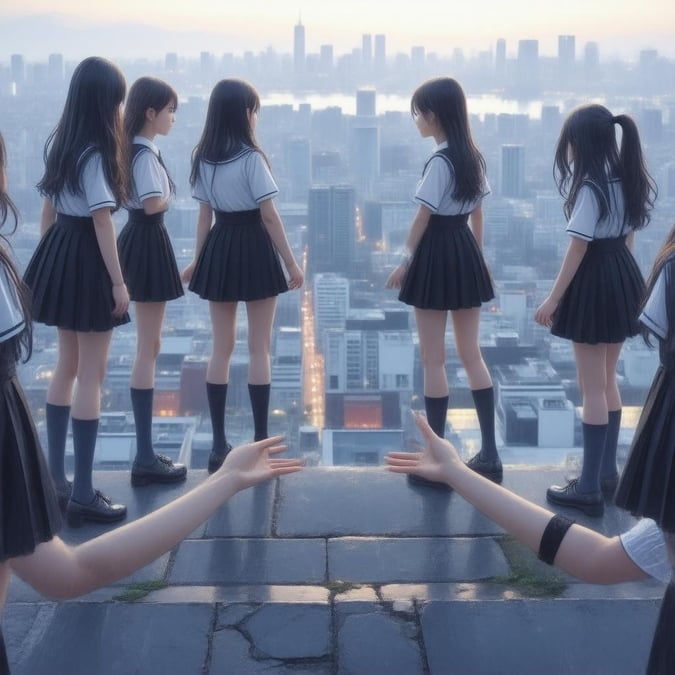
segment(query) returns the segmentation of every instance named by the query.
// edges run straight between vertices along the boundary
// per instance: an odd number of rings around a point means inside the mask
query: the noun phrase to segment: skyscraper
[[[311,187],[309,194],[308,232],[309,252],[309,264],[311,272],[347,272],[353,259],[355,240],[355,201],[354,188],[350,186],[333,185],[329,186]]]
[[[558,35],[558,67],[559,75],[565,80],[569,79],[574,73],[576,53],[575,52],[575,35]]]
[[[516,79],[517,93],[525,96],[536,94],[539,90],[539,67],[538,40],[528,39],[518,41],[518,50],[516,74]]]
[[[302,24],[300,18],[298,23],[294,28],[294,69],[296,74],[300,74],[304,73],[305,67],[305,60],[306,56],[305,51],[305,28]]]
[[[525,188],[525,148],[521,145],[501,145],[500,168],[500,195],[508,197],[520,198],[524,196]]]
[[[11,81],[16,85],[17,89],[23,86],[25,82],[25,62],[23,54],[11,54],[10,63]]]
[[[364,68],[368,73],[371,69],[373,64],[373,57],[372,34],[362,34],[362,47],[361,51],[362,57],[362,63]]]
[[[309,139],[305,138],[290,138],[286,145],[286,163],[289,180],[289,201],[306,202],[311,182],[311,148]]]
[[[374,51],[374,67],[377,74],[383,74],[386,68],[386,36],[383,34],[375,34]]]
[[[54,84],[63,82],[64,78],[64,64],[63,55],[60,53],[54,53],[49,55],[48,60],[48,77],[52,85]]]
[[[502,82],[506,73],[506,40],[502,38],[497,40],[495,50],[495,73],[498,83]]]

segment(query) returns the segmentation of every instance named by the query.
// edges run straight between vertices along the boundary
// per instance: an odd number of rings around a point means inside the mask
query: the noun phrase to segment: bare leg
[[[415,308],[416,323],[420,342],[420,348],[424,374],[424,396],[439,397],[448,396],[449,390],[446,369],[445,334],[447,319],[447,311],[428,310]]]
[[[463,365],[466,370],[471,390],[478,390],[492,387],[492,381],[488,370],[481,353],[479,345],[479,334],[480,308],[471,308],[451,312],[458,354]]]
[[[161,344],[161,333],[166,303],[162,302],[135,302],[135,317],[137,329],[137,338],[136,355],[131,375],[131,387],[139,389],[150,389],[154,387],[155,366],[157,357],[159,353]]]

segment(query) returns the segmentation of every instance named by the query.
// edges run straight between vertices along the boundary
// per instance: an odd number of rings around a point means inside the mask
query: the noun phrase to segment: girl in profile
[[[111,212],[126,199],[127,173],[121,111],[126,89],[124,77],[115,64],[98,57],[89,57],[79,64],[73,74],[61,118],[45,144],[45,172],[37,186],[44,197],[41,221],[42,237],[25,272],[24,280],[31,290],[33,320],[58,328],[58,357],[47,395],[46,413],[49,467],[69,524],[75,528],[88,520],[106,523],[124,519],[127,507],[115,503],[93,487],[92,474],[100,411],[101,389],[113,327],[129,322],[128,312],[129,296],[120,267]],[[72,486],[66,479],[64,461],[68,421],[71,415],[75,465]]]
[[[186,467],[154,452],[152,442],[152,421],[155,367],[160,347],[161,331],[167,302],[180,297],[184,293],[173,250],[163,219],[176,190],[154,141],[156,135],[167,135],[173,126],[178,102],[176,92],[166,83],[156,78],[141,77],[130,88],[124,110],[124,131],[130,151],[130,194],[126,206],[130,218],[117,239],[121,267],[131,300],[135,302],[135,318],[137,329],[137,349],[131,376],[130,394],[136,427],[136,454],[131,473],[132,485],[139,486],[151,483],[172,483],[186,479]]]
[[[200,202],[194,259],[183,272],[183,280],[189,283],[189,289],[209,301],[212,327],[213,347],[207,370],[207,393],[213,432],[213,447],[209,458],[208,471],[215,471],[222,463],[230,448],[226,438],[224,421],[230,361],[235,345],[235,322],[238,302],[245,302],[248,320],[249,390],[256,440],[266,439],[271,377],[270,352],[271,334],[278,293],[302,287],[303,274],[295,259],[273,200],[278,191],[265,155],[256,142],[255,132],[260,104],[259,96],[251,84],[235,79],[226,79],[217,83],[211,94],[203,133],[194,151],[190,180],[194,198]],[[289,279],[285,277],[279,258],[283,260]]]
[[[490,192],[485,173],[485,162],[471,135],[464,91],[454,79],[443,77],[427,81],[414,92],[411,102],[411,111],[422,138],[433,137],[437,144],[436,150],[426,164],[414,197],[419,208],[410,228],[405,256],[386,282],[388,288],[400,288],[399,300],[414,307],[424,372],[424,396],[427,419],[438,436],[444,437],[449,394],[446,369],[445,336],[448,311],[451,315],[457,351],[468,377],[481,431],[482,444],[480,452],[467,462],[472,469],[497,482],[502,482],[503,471],[495,441],[493,384],[479,347],[480,306],[494,297],[493,287],[482,253],[483,223],[482,200]]]
[[[536,311],[535,321],[551,329],[552,334],[572,341],[583,402],[583,464],[581,475],[562,486],[551,486],[546,493],[549,502],[582,510],[589,515],[600,516],[604,511],[603,493],[613,494],[617,484],[616,450],[621,418],[621,398],[616,379],[616,366],[624,340],[640,332],[638,318],[644,291],[644,281],[631,252],[636,231],[647,226],[656,190],[644,162],[638,131],[634,121],[627,115],[614,116],[605,106],[594,104],[575,109],[565,121],[558,142],[555,157],[556,180],[565,204],[570,240],[559,274],[548,296]],[[616,139],[617,125],[621,131],[621,146]]]

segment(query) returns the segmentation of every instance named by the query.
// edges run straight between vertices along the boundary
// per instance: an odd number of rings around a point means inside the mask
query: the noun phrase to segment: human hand
[[[408,270],[408,264],[402,263],[394,269],[388,278],[385,284],[386,288],[395,289],[400,289]]]
[[[457,466],[464,466],[454,446],[447,441],[437,436],[429,425],[425,416],[419,412],[413,412],[414,419],[424,438],[426,447],[420,452],[391,452],[386,455],[387,470],[398,473],[413,474],[432,481],[449,483],[453,468]]]
[[[125,284],[121,283],[122,284],[114,284],[112,288],[114,307],[112,312],[113,316],[118,317],[123,316],[128,309],[130,301],[128,290]]]
[[[195,264],[194,259],[183,271],[181,274],[181,279],[184,284],[189,284],[192,278],[194,270]]]
[[[301,269],[294,260],[293,263],[287,267],[288,271],[289,277],[288,283],[289,289],[293,290],[301,288],[304,282],[304,275]]]
[[[286,445],[281,444],[284,436],[275,436],[264,440],[239,446],[229,452],[222,466],[217,472],[232,480],[237,491],[242,490],[272,478],[299,471],[303,468],[302,460],[285,458],[271,458],[270,455],[281,453],[287,449]]]
[[[549,295],[539,307],[536,311],[534,317],[536,322],[541,325],[549,328],[553,322],[552,317],[556,310],[560,302],[554,299]]]

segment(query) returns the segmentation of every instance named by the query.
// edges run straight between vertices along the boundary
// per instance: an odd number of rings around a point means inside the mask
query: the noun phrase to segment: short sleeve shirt
[[[433,155],[425,168],[422,178],[418,183],[414,197],[414,201],[428,208],[434,213],[441,215],[455,215],[469,213],[473,211],[490,191],[489,183],[484,175],[483,180],[482,195],[471,202],[462,202],[455,200],[452,196],[455,186],[454,171],[446,158]],[[437,146],[437,152],[449,146],[446,141]]]
[[[54,206],[57,212],[72,216],[89,217],[93,211],[103,208],[109,208],[113,209],[117,206],[115,197],[106,178],[103,168],[101,153],[93,150],[80,164],[80,179],[81,193],[74,193],[66,188],[52,200]]]
[[[666,339],[668,331],[668,319],[667,304],[666,282],[667,268],[665,265],[661,270],[653,288],[646,302],[639,319],[648,329],[658,337],[662,339]]]
[[[159,150],[153,142],[141,136],[136,136],[133,140],[133,144],[143,145],[147,148],[138,152],[133,159],[131,164],[132,178],[132,195],[126,207],[130,209],[141,209],[145,200],[154,197],[169,198],[171,193],[169,179],[166,171],[159,161]]]
[[[4,263],[0,263],[0,342],[3,342],[20,333],[25,328],[25,321],[18,298],[15,285],[10,278],[8,269]]]
[[[616,238],[627,234],[630,228],[624,222],[624,198],[620,180],[609,180],[609,194],[608,213],[601,221],[598,199],[605,199],[601,191],[592,187],[590,182],[583,184],[579,190],[576,201],[568,222],[567,231],[569,235],[589,242],[594,239],[611,238]]]
[[[667,583],[671,578],[671,572],[665,540],[661,531],[653,520],[644,517],[634,527],[620,536],[621,542],[627,554],[635,564],[652,577]]]
[[[258,151],[247,147],[233,157],[221,162],[214,163],[201,160],[199,164],[196,180],[192,190],[192,196],[200,202],[210,204],[213,209],[228,212],[251,210],[258,208],[260,203],[275,196],[278,192],[278,188],[264,158]]]

